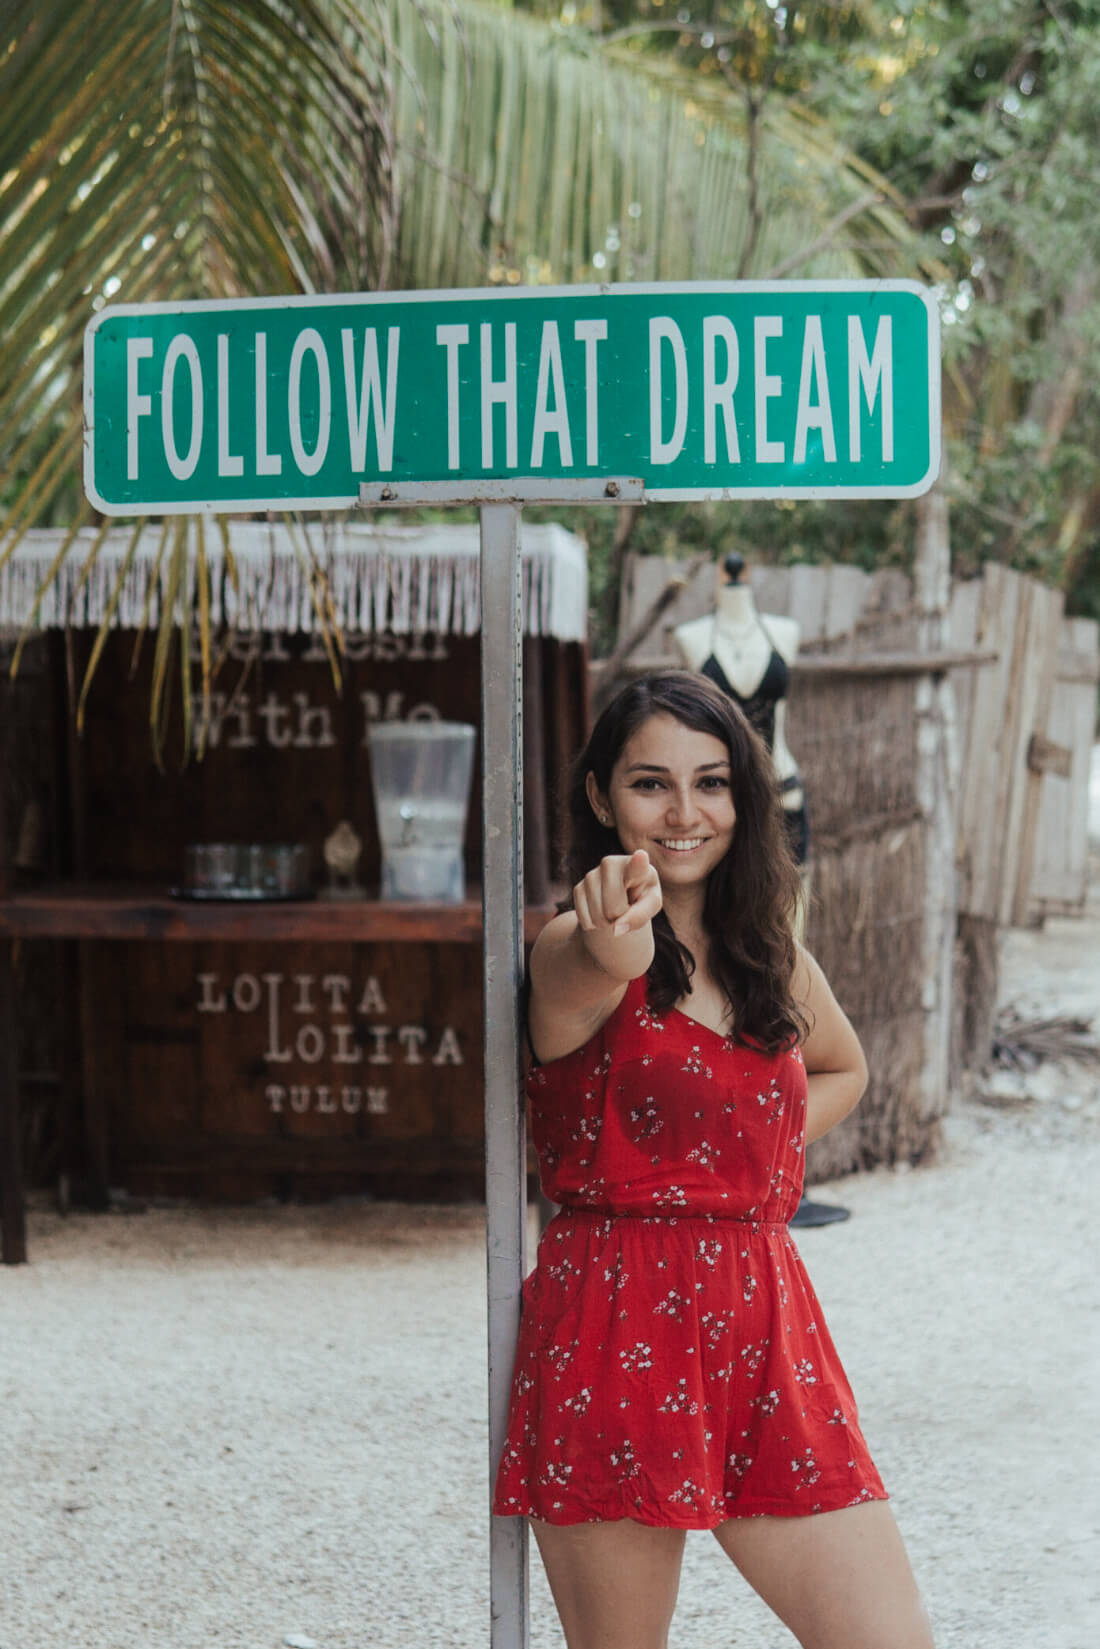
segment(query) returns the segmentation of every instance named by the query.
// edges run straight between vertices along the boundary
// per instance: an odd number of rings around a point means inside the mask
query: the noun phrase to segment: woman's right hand
[[[642,848],[629,855],[608,855],[575,886],[572,892],[579,928],[586,933],[610,933],[616,938],[637,932],[652,920],[662,907],[662,894],[658,874]]]

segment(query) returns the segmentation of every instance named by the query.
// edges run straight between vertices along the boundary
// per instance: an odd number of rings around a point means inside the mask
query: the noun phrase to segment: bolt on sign
[[[88,498],[106,515],[347,507],[358,503],[362,484],[464,484],[522,476],[558,483],[612,476],[640,479],[648,499],[913,496],[930,488],[939,470],[939,322],[933,295],[915,282],[736,282],[339,295],[107,307],[85,333],[85,481]]]

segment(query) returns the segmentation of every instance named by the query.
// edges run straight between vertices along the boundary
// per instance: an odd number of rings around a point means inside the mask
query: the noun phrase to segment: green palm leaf
[[[912,242],[883,185],[842,152],[819,121],[773,98],[760,126],[755,222],[750,207],[745,111],[732,95],[699,77],[495,7],[445,0],[111,0],[13,0],[0,49],[0,328],[7,367],[0,379],[0,567],[29,525],[72,524],[85,507],[80,490],[82,336],[102,304],[307,291],[766,275],[780,268],[805,276],[912,273]],[[160,637],[151,727],[161,727],[170,646]],[[208,608],[197,611],[204,690],[212,674]],[[173,573],[176,590],[202,587]],[[161,626],[173,624],[172,603],[164,604]]]

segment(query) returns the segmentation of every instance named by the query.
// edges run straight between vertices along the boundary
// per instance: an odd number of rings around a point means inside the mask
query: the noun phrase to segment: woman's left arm
[[[793,993],[804,1010],[810,1029],[802,1047],[808,1082],[806,1129],[806,1144],[824,1135],[855,1108],[867,1087],[868,1071],[862,1048],[851,1024],[837,1002],[825,976],[815,959],[800,946],[793,982]]]

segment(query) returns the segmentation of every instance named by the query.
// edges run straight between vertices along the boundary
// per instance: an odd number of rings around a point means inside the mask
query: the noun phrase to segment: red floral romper
[[[546,1195],[562,1207],[541,1236],[536,1267],[525,1281],[508,1428],[494,1487],[493,1512],[568,1524],[629,1518],[653,1526],[708,1529],[732,1517],[811,1514],[888,1497],[860,1430],[853,1394],[787,1223],[798,1204],[803,1184],[806,1075],[799,1050],[773,1055],[739,1045],[673,1008],[658,1018],[647,1006],[645,977],[632,982],[609,1020],[585,1046],[529,1073],[532,1129]]]

